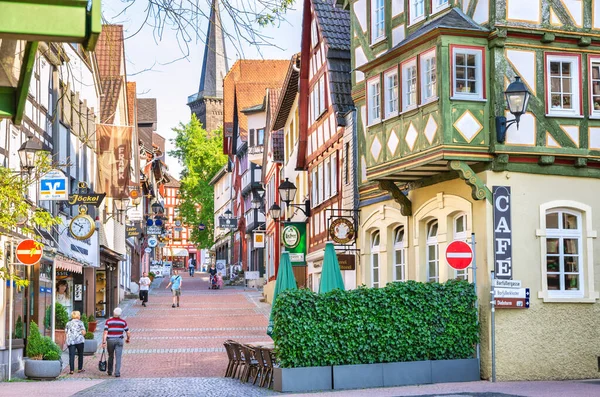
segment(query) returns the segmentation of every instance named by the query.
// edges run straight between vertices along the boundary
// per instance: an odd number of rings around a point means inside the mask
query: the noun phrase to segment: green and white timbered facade
[[[600,342],[591,337],[591,329],[600,325],[598,320],[593,324],[585,319],[599,318],[600,267],[594,263],[600,252],[596,229],[600,222],[600,205],[596,198],[600,191],[600,0],[337,0],[351,12],[352,96],[357,110],[358,180],[361,209],[359,239],[361,259],[357,273],[358,283],[374,287],[408,279],[443,282],[453,278],[473,279],[472,271],[454,271],[445,261],[445,247],[453,240],[470,241],[472,233],[476,235],[481,304],[482,338],[482,378],[491,377],[489,326],[489,273],[494,267],[492,186],[511,187],[513,277],[531,290],[531,309],[515,311],[497,310],[497,371],[499,380],[589,378],[597,376],[596,350],[600,350]],[[496,129],[496,117],[514,118],[506,108],[504,91],[518,75],[531,93],[527,113],[502,136]],[[552,332],[556,340],[541,345],[535,341]]]

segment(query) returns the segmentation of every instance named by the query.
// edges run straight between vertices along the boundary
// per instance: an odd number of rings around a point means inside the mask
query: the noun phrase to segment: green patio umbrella
[[[296,281],[294,276],[290,259],[288,252],[283,252],[281,255],[279,267],[276,281],[272,304],[272,307],[274,307],[276,299],[279,293],[283,291],[288,289],[293,290],[297,289]],[[273,319],[273,308],[271,312],[267,333],[270,336],[272,333],[274,324]]]
[[[323,294],[338,288],[342,290],[345,289],[336,253],[333,244],[327,241],[326,245],[319,288],[319,294]]]

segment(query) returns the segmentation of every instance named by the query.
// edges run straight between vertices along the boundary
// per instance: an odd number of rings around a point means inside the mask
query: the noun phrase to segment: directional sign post
[[[19,243],[16,250],[16,257],[18,261],[22,264],[27,265],[33,265],[39,262],[42,256],[43,251],[34,240],[30,239],[26,239]]]
[[[453,268],[457,270],[461,270],[465,269],[470,266],[473,258],[473,252],[470,246],[466,243],[462,241],[454,241],[449,244],[446,250],[446,258],[449,265]]]

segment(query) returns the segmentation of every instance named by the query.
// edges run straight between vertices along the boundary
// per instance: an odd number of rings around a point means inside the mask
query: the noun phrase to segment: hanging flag
[[[118,126],[102,124],[97,124],[97,132],[99,153],[100,175],[101,190],[106,192],[107,196],[118,199],[127,199],[129,195],[129,187],[131,178],[132,140],[132,127],[128,126]]]

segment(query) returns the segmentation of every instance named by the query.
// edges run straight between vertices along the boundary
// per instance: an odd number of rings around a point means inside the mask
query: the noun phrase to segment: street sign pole
[[[9,272],[10,297],[9,304],[9,336],[8,359],[8,381],[12,380],[11,379],[12,369],[12,346],[13,320],[13,315],[14,309],[13,305],[14,293],[14,285],[13,287],[14,279],[14,252],[14,241],[12,238],[11,240]]]
[[[491,292],[490,290],[491,296],[491,331],[492,365],[492,382],[496,382],[496,373],[495,350],[495,301],[494,284],[494,280],[495,276],[494,271],[491,271]]]
[[[472,261],[473,276],[473,280],[474,290],[476,298],[475,304],[476,308],[476,315],[478,326],[478,328],[480,323],[479,314],[479,310],[477,290],[477,277],[476,250],[476,246],[475,235],[476,234],[472,233],[471,238],[471,246],[473,254]],[[478,362],[480,362],[480,344],[478,341],[477,345],[476,350]]]

